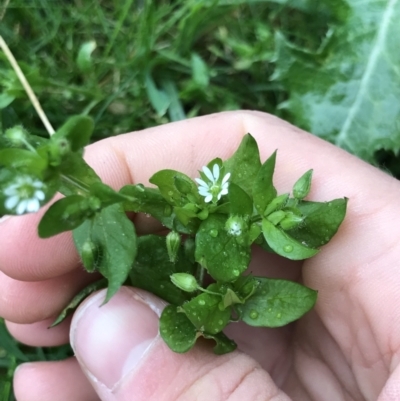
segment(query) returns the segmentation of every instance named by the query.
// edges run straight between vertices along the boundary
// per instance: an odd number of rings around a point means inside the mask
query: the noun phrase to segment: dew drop
[[[218,325],[222,326],[223,325],[223,321],[221,320],[219,320],[218,323]]]
[[[233,273],[234,276],[239,276],[240,272],[238,271],[240,270],[234,269],[232,273]]]
[[[210,236],[215,238],[216,237],[218,236],[218,230],[214,229],[211,229],[209,232],[209,234]]]
[[[283,314],[279,313],[275,316],[279,319],[283,316],[281,315]]]
[[[284,251],[288,253],[292,252],[293,250],[293,246],[291,245],[285,245],[283,248]]]
[[[198,301],[198,303],[199,305],[204,306],[205,305],[205,301],[201,299]]]
[[[251,319],[257,319],[259,315],[259,313],[257,311],[253,310],[251,311],[250,311],[249,315]]]
[[[173,195],[173,191],[168,191],[168,195],[171,196]]]

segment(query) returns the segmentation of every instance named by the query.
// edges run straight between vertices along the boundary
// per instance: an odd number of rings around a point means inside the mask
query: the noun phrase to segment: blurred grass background
[[[291,121],[282,106],[289,95],[280,80],[272,79],[275,68],[275,38],[277,32],[283,33],[294,45],[314,51],[320,48],[332,24],[336,23],[337,14],[332,13],[326,2],[313,0],[104,0],[0,0],[0,32],[20,64],[54,127],[59,127],[68,116],[84,113],[94,118],[96,126],[94,140],[173,121],[225,110],[256,109],[271,113]],[[41,123],[4,55],[0,52],[0,130],[22,123],[29,131],[38,135],[47,135]],[[12,377],[15,367],[21,362],[37,360],[63,359],[72,353],[68,347],[49,349],[24,347],[11,339],[0,319],[0,401],[13,401]]]

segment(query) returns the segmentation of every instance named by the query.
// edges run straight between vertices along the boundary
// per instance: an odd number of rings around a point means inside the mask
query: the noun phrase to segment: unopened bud
[[[179,234],[175,231],[171,231],[167,236],[166,239],[166,243],[168,255],[171,262],[173,263],[177,260],[177,256],[181,243],[181,239]]]
[[[269,203],[264,212],[264,216],[267,216],[273,212],[280,209],[285,206],[287,201],[289,197],[289,194],[284,194],[275,198]]]
[[[301,200],[307,196],[310,190],[313,170],[312,169],[308,171],[294,184],[293,191],[293,196],[297,199]]]
[[[22,126],[17,126],[10,128],[5,131],[5,135],[10,141],[14,146],[20,146],[24,144],[25,144],[26,140],[27,133],[26,132],[23,128]]]
[[[276,211],[270,214],[267,218],[272,224],[276,225],[280,223],[286,216],[286,214],[284,211],[280,210],[278,211]]]
[[[190,274],[186,273],[175,273],[170,276],[171,281],[174,285],[182,290],[186,292],[191,292],[195,291],[198,287],[198,284],[196,278]]]
[[[283,230],[290,230],[295,228],[299,226],[303,221],[303,217],[290,212],[288,213],[287,213],[285,218],[281,220],[279,224]]]
[[[94,272],[95,270],[96,251],[96,247],[94,243],[89,240],[84,242],[81,249],[81,258],[85,269],[89,272]]]

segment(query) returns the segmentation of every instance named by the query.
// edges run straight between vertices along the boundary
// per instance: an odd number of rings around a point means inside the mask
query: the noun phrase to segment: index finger
[[[392,184],[393,179],[343,151],[272,116],[256,112],[227,112],[164,125],[158,127],[106,139],[87,147],[85,158],[106,183],[117,189],[126,184],[137,183],[147,183],[150,176],[160,169],[167,168],[179,170],[191,176],[196,176],[199,168],[215,157],[227,158],[234,152],[244,135],[249,132],[254,136],[258,143],[263,161],[275,150],[279,148],[275,180],[278,191],[289,191],[295,180],[308,169],[314,168],[313,188],[310,198],[314,200],[326,200],[336,197],[349,196],[352,200],[352,207],[357,206],[360,196],[360,188],[363,196],[373,196],[377,186],[383,189]],[[40,211],[36,214],[11,218],[0,224],[0,269],[6,274],[19,280],[42,280],[62,275],[75,268],[79,262],[78,256],[74,248],[71,233],[64,233],[48,239],[40,239],[37,235],[37,226],[44,211]],[[368,186],[363,179],[367,175],[369,179]]]

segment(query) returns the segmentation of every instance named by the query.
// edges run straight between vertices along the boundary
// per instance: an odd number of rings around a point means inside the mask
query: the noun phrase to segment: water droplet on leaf
[[[209,235],[215,238],[216,237],[218,236],[218,230],[214,229],[212,229],[209,231]]]
[[[259,315],[259,313],[257,311],[253,310],[252,310],[249,315],[251,319],[257,319]]]
[[[205,301],[201,299],[198,301],[198,303],[199,305],[204,306],[205,305]]]
[[[285,245],[283,248],[284,251],[288,253],[292,252],[293,250],[293,246],[291,245]]]

